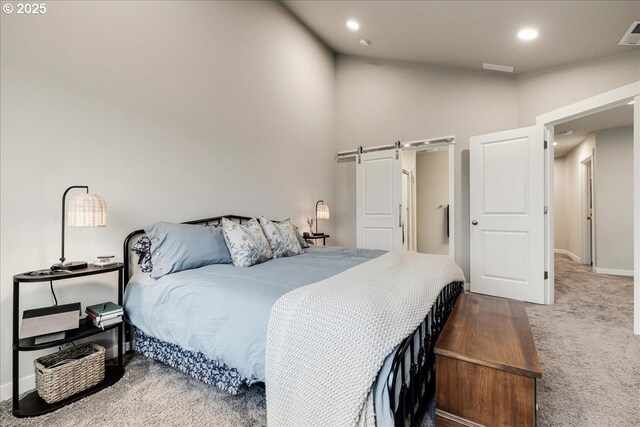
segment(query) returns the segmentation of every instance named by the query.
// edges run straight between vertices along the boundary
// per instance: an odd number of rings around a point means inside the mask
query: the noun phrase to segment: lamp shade
[[[316,215],[317,219],[330,219],[330,213],[329,208],[326,204],[322,203],[323,204],[318,205]]]
[[[71,227],[102,227],[106,226],[107,216],[106,204],[103,198],[96,194],[87,193],[75,195],[70,201],[67,212],[67,225]]]

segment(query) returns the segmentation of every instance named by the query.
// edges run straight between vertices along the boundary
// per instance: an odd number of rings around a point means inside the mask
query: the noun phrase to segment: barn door
[[[402,249],[402,224],[401,220],[402,200],[402,168],[399,153],[396,149],[380,151],[360,154],[356,162],[356,173],[357,247],[369,249],[396,250]]]

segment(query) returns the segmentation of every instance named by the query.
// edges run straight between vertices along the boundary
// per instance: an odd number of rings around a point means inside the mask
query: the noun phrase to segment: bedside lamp
[[[106,212],[106,204],[103,198],[96,194],[90,194],[88,186],[71,186],[64,191],[62,199],[62,225],[61,248],[61,254],[60,263],[55,264],[50,268],[53,270],[73,270],[87,268],[87,262],[81,261],[66,262],[64,254],[65,244],[65,223],[70,227],[102,227],[106,226],[107,213]],[[67,193],[73,189],[85,189],[87,193],[76,195],[71,199],[68,210],[65,209]]]
[[[316,233],[314,234],[318,234],[318,220],[321,219],[330,219],[330,214],[328,206],[326,204],[325,205],[323,200],[319,200],[316,204]]]

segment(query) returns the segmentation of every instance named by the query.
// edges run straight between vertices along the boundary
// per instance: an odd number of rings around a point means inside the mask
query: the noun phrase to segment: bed
[[[274,259],[249,268],[235,267],[229,264],[216,264],[178,272],[154,279],[136,270],[129,249],[133,241],[142,235],[143,230],[136,230],[127,237],[124,244],[126,286],[125,291],[125,308],[128,322],[131,326],[129,337],[136,351],[174,367],[202,381],[232,393],[265,381],[265,343],[271,310],[277,300],[291,291],[330,278],[383,255],[384,251],[325,247],[309,247],[302,255]],[[417,329],[403,340],[385,359],[373,385],[376,425],[418,425],[428,409],[434,393],[434,365],[433,346],[458,296],[463,290],[463,282],[452,282],[443,287],[433,306]],[[221,216],[187,223],[208,225],[220,222]],[[241,223],[251,218],[229,214],[225,217]]]

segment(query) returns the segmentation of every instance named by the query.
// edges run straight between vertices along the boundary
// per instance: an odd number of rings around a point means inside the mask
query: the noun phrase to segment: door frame
[[[595,156],[592,154],[580,161],[581,165],[581,218],[582,248],[581,260],[583,264],[588,265],[595,266],[595,204],[593,199],[594,195],[593,181],[594,163],[593,163]],[[591,179],[591,185],[589,185],[589,179]],[[591,200],[591,206],[588,205]]]
[[[407,243],[408,250],[414,250],[415,243],[413,234],[414,230],[414,226],[415,218],[413,214],[413,190],[414,192],[413,183],[413,174],[412,170],[404,169],[403,167],[402,171],[404,180],[406,180],[407,186],[407,206],[405,206],[403,202],[403,208],[407,213],[406,217],[407,219],[407,231],[403,234],[407,236],[408,245]]]
[[[554,125],[570,120],[608,109],[634,101],[634,155],[634,271],[634,294],[634,333],[640,335],[640,80],[632,83],[537,116],[536,125],[540,134],[544,135],[548,147],[545,159],[545,203],[549,212],[545,219],[545,263],[548,273],[548,278],[545,288],[545,303],[550,304],[554,303],[554,260],[553,256],[554,228],[553,186],[554,182],[553,169],[554,149],[553,145]]]

